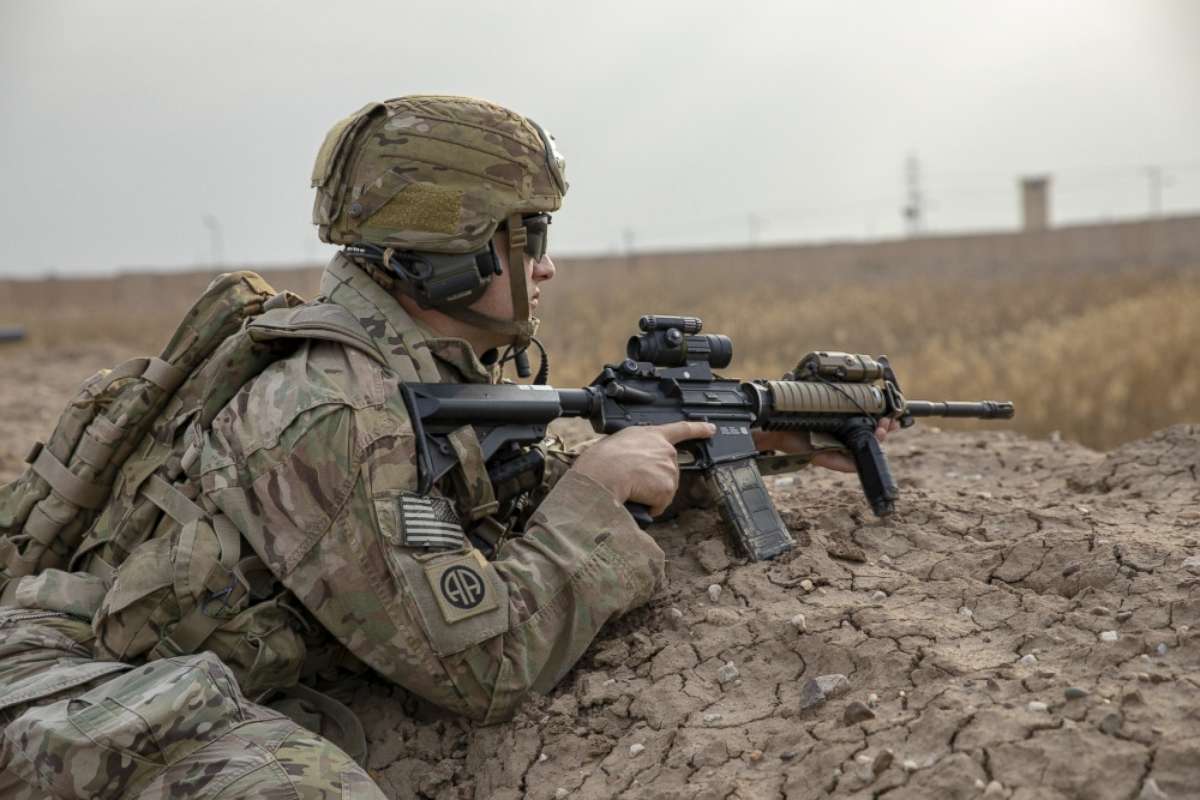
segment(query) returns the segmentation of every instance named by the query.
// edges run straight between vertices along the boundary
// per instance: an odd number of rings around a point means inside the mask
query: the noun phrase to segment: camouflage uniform
[[[374,337],[391,366],[381,365],[357,350],[325,342],[306,344],[243,389],[215,420],[198,466],[201,491],[230,517],[270,569],[343,644],[378,673],[437,704],[483,721],[507,719],[528,690],[547,691],[571,667],[606,621],[648,601],[663,573],[664,554],[605,488],[569,470],[542,500],[522,536],[510,539],[489,563],[471,546],[458,525],[443,524],[446,537],[433,541],[421,534],[422,506],[416,502],[417,473],[413,430],[398,388],[407,361],[423,362],[447,382],[487,382],[492,376],[464,341],[426,337],[391,296],[349,260],[339,255],[325,272],[321,291],[332,301],[351,311]],[[464,518],[469,511],[460,501],[452,513]]]

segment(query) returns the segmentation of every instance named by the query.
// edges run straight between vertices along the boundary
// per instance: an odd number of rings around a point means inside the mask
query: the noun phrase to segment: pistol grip
[[[720,510],[738,546],[751,561],[767,560],[788,551],[794,546],[794,541],[771,500],[754,459],[745,459],[719,464],[707,470],[707,477],[716,493]]]

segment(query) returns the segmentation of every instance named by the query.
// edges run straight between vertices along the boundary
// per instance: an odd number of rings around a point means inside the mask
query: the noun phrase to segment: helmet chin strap
[[[512,320],[501,320],[464,307],[445,307],[437,309],[450,317],[482,329],[512,337],[511,346],[522,355],[517,357],[518,373],[521,377],[528,377],[530,373],[528,361],[523,355],[524,349],[528,347],[538,328],[539,320],[531,316],[524,263],[527,233],[520,214],[510,214],[506,221],[508,240],[508,255],[509,278],[513,315]]]

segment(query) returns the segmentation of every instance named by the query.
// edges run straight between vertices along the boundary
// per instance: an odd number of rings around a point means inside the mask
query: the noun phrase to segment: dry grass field
[[[787,249],[640,256],[633,259],[564,259],[542,299],[543,331],[553,364],[552,383],[564,386],[586,384],[602,365],[623,357],[625,341],[643,313],[686,313],[704,317],[706,330],[732,336],[736,358],[727,373],[744,377],[778,377],[809,349],[830,349],[889,355],[911,399],[1012,399],[1018,409],[1012,428],[1038,437],[1053,433],[1105,450],[1173,423],[1200,419],[1200,270],[1035,270],[1015,265],[992,276],[958,275],[948,265],[896,272],[872,263],[853,268],[797,269]],[[0,325],[25,325],[28,342],[0,347],[0,364],[19,348],[43,353],[50,369],[57,350],[108,339],[132,356],[161,348],[178,318],[211,277],[210,273],[128,275],[109,280],[0,281]],[[296,269],[265,272],[273,286],[315,295],[319,270]]]

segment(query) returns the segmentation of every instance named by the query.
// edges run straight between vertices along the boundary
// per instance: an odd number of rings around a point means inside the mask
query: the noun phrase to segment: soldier
[[[329,131],[314,167],[314,220],[323,241],[345,246],[324,271],[320,299],[290,317],[298,347],[243,386],[203,432],[186,470],[199,506],[230,522],[258,558],[332,637],[374,671],[433,703],[487,723],[508,719],[529,691],[548,692],[574,664],[605,622],[647,602],[663,577],[663,552],[623,508],[631,500],[662,513],[677,490],[675,443],[713,434],[709,424],[691,422],[627,429],[573,455],[545,444],[547,467],[523,520],[502,519],[470,426],[450,437],[462,465],[425,495],[418,494],[413,428],[398,388],[404,382],[492,382],[499,378],[503,350],[524,351],[534,336],[542,286],[556,274],[546,249],[550,219],[567,190],[563,162],[550,135],[533,121],[490,103],[462,97],[412,96],[367,105]],[[113,655],[110,620],[121,613],[110,589],[94,625],[26,609],[0,611],[0,714],[5,715],[2,796],[118,796],[241,797],[284,785],[301,796],[381,797],[371,780],[339,748],[242,696],[232,673],[212,653],[188,654],[189,622],[163,626],[155,660],[140,668],[92,658],[94,628],[97,655]],[[762,435],[762,447],[803,453],[807,445],[792,434]],[[148,562],[134,554],[116,573],[116,587],[133,585]],[[97,758],[97,742],[124,755],[116,761]],[[845,469],[835,455],[821,453],[816,462]],[[322,335],[312,335],[314,313],[321,321]]]

